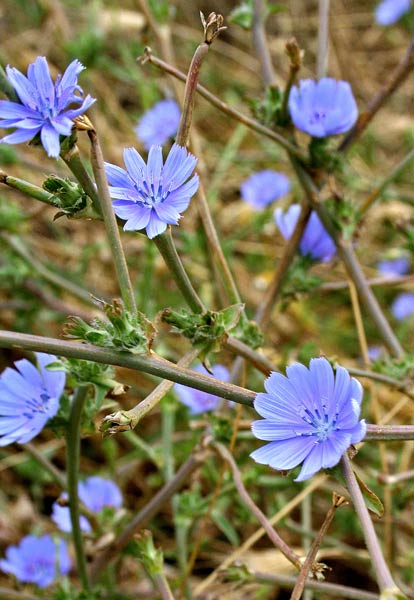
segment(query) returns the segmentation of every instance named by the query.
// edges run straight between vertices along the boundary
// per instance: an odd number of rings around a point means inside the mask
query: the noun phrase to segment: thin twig
[[[338,150],[345,153],[353,143],[360,137],[376,114],[389,98],[401,85],[412,71],[414,66],[414,45],[412,40],[403,58],[392,73],[389,79],[376,95],[370,101],[367,105],[365,111],[361,113],[356,123],[339,145]]]
[[[270,540],[299,571],[302,565],[301,557],[294,552],[279,535],[273,527],[267,517],[253,501],[247,491],[243,483],[240,471],[233,457],[226,447],[218,442],[213,442],[212,446],[229,465],[233,475],[233,479],[240,497],[247,507],[255,516],[265,530]]]
[[[26,442],[22,448],[39,463],[52,477],[61,488],[65,490],[67,486],[67,480],[65,474],[60,471],[47,457],[46,455],[41,452],[30,442]]]
[[[313,590],[322,594],[332,595],[336,598],[345,598],[348,600],[380,600],[379,595],[374,593],[361,590],[351,587],[332,583],[320,582],[313,580],[307,580],[304,587],[309,590]],[[263,573],[259,572],[255,572],[250,574],[257,582],[269,584],[288,589],[293,588],[297,580],[296,576]]]
[[[228,116],[242,123],[254,131],[271,139],[293,155],[302,160],[306,160],[307,157],[303,150],[293,144],[284,138],[282,134],[268,128],[257,121],[241,113],[224,102],[198,83],[195,90],[209,102]],[[146,48],[144,56],[139,59],[142,65],[149,62],[167,73],[172,75],[183,82],[187,79],[185,74],[166,62],[153,55],[150,48]]]
[[[327,532],[335,515],[337,509],[347,501],[344,497],[340,496],[334,492],[333,494],[332,505],[326,515],[323,523],[315,539],[314,540],[303,564],[296,583],[292,592],[290,600],[300,600],[302,595],[309,572],[316,560],[316,556],[323,539]]]

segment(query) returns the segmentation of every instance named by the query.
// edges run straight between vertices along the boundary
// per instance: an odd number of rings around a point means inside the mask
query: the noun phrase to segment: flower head
[[[312,259],[327,263],[336,253],[336,247],[332,239],[323,226],[317,214],[313,211],[304,232],[299,246],[301,254],[305,256],[309,255]],[[292,235],[299,217],[301,208],[299,204],[292,204],[285,213],[281,208],[277,208],[274,213],[275,221],[284,238],[288,240]]]
[[[70,572],[71,564],[67,547],[64,541],[60,539],[56,544],[48,534],[41,537],[36,537],[32,535],[28,535],[21,540],[19,546],[9,546],[6,551],[6,559],[0,560],[0,569],[15,576],[17,580],[23,583],[33,583],[42,588],[48,586],[60,575],[65,575]]]
[[[180,119],[181,114],[180,109],[176,101],[172,99],[167,99],[156,103],[152,108],[146,111],[139,121],[135,131],[137,136],[144,144],[146,151],[150,149],[151,145],[163,145],[176,134]]]
[[[290,181],[284,174],[269,170],[265,170],[253,174],[241,184],[241,195],[243,199],[257,209],[262,209],[272,202],[287,194],[290,190]]]
[[[120,489],[113,481],[97,476],[92,476],[79,483],[79,498],[87,508],[95,513],[99,513],[106,507],[119,508],[122,504],[122,495]],[[56,501],[52,508],[52,519],[62,532],[71,532],[72,529],[70,517],[69,508],[65,506],[60,506]],[[82,530],[88,532],[92,530],[88,520],[83,516],[80,517],[80,526]],[[67,499],[67,495],[62,493],[62,498]]]
[[[402,275],[406,274],[409,270],[409,262],[408,258],[403,256],[398,258],[387,260],[382,260],[377,264],[377,268],[379,272],[386,276]]]
[[[218,397],[203,391],[194,389],[181,384],[175,384],[174,389],[182,403],[189,407],[191,414],[195,415],[205,412],[215,410],[221,399]],[[230,378],[230,374],[226,367],[219,365],[214,365],[212,368],[213,376],[221,381],[228,382]],[[202,365],[197,365],[194,369],[194,371],[208,375],[210,375]]]
[[[410,317],[414,317],[414,293],[407,292],[403,292],[398,295],[391,306],[391,310],[394,316],[398,320],[404,320]]]
[[[299,87],[293,85],[289,98],[289,109],[292,120],[296,127],[314,137],[320,138],[343,133],[349,130],[357,120],[358,110],[350,85],[344,81],[337,81],[331,78],[323,78],[316,82],[310,79],[300,81]]]
[[[375,17],[378,24],[383,25],[391,25],[398,21],[403,15],[409,11],[410,7],[410,0],[383,0],[376,8],[375,13]]]
[[[252,422],[252,433],[259,439],[271,442],[254,451],[250,456],[258,463],[268,465],[277,470],[286,470],[294,468],[303,462],[302,469],[295,481],[302,481],[309,478],[322,468],[330,468],[337,464],[349,446],[362,440],[366,430],[365,420],[359,421],[362,390],[360,383],[349,375],[345,368],[337,367],[335,375],[329,362],[324,358],[317,358],[310,361],[309,369],[297,362],[286,368],[287,377],[274,371],[265,382],[266,393],[257,394],[254,404],[255,409],[265,419]]]
[[[163,165],[162,150],[160,146],[151,146],[146,164],[139,153],[133,148],[124,149],[124,160],[127,170],[108,163],[105,164],[106,173],[110,186],[111,197],[115,200],[113,204],[116,215],[125,221],[124,230],[131,231],[137,231],[145,228],[149,238],[153,238],[165,231],[167,224],[177,224],[182,212],[187,209],[191,198],[196,192],[198,188],[198,176],[195,175],[188,180],[195,167],[197,159],[184,148],[174,143]]]
[[[70,135],[73,125],[73,119],[84,113],[96,100],[87,95],[84,99],[82,90],[77,83],[77,76],[85,67],[77,60],[72,61],[62,76],[58,76],[55,83],[52,81],[46,57],[37,57],[34,63],[29,65],[26,78],[18,69],[7,66],[6,70],[8,78],[20,99],[20,103],[9,101],[0,101],[0,126],[6,128],[16,128],[14,132],[2,138],[0,142],[12,144],[28,141],[40,133],[41,141],[49,156],[58,158],[60,150],[59,135]],[[78,108],[66,109],[70,104],[81,104]]]
[[[25,443],[34,438],[43,428],[47,421],[57,413],[60,399],[65,385],[65,373],[48,371],[45,367],[58,359],[53,355],[41,353],[36,353],[39,370],[25,358],[14,363],[17,370],[7,367],[0,377],[0,446],[5,446],[14,442]]]

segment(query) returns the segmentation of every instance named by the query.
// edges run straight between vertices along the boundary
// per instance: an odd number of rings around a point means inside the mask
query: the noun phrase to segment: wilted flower
[[[15,363],[17,370],[7,367],[0,377],[0,446],[5,446],[14,442],[25,443],[34,438],[43,428],[47,421],[57,413],[60,399],[65,385],[65,373],[47,371],[46,366],[58,359],[53,355],[41,353],[36,353],[39,370],[30,362],[25,359],[20,360]]]
[[[399,20],[403,15],[409,11],[410,7],[410,0],[383,0],[377,7],[375,11],[375,17],[378,24],[383,25],[389,25],[393,24]]]
[[[389,276],[399,275],[403,275],[407,273],[409,269],[409,261],[407,257],[401,257],[393,259],[380,261],[377,265],[377,269],[384,275]]]
[[[312,259],[324,262],[328,262],[336,253],[336,247],[332,239],[323,226],[317,214],[312,212],[307,225],[301,239],[299,247],[302,255],[309,255]],[[301,208],[299,204],[292,204],[285,213],[281,208],[277,208],[274,213],[275,221],[284,238],[288,240],[292,235],[300,214]]]
[[[270,170],[265,170],[253,174],[241,184],[241,195],[243,199],[257,209],[262,209],[272,202],[287,194],[290,190],[290,182],[286,175]]]
[[[9,546],[6,551],[6,559],[0,560],[0,569],[15,576],[17,580],[23,583],[33,583],[42,588],[49,586],[58,576],[68,574],[71,568],[71,564],[66,544],[62,539],[55,543],[53,539],[48,535],[40,537],[36,537],[32,535],[28,535],[21,540],[19,546]]]
[[[46,57],[37,57],[34,63],[29,65],[26,78],[17,68],[6,67],[7,76],[19,98],[21,103],[9,101],[0,101],[0,126],[4,128],[17,128],[14,132],[2,138],[0,142],[12,144],[24,142],[29,140],[39,133],[43,145],[48,155],[55,158],[59,156],[60,148],[59,135],[69,136],[73,126],[73,119],[84,113],[96,100],[87,95],[84,99],[82,90],[77,83],[77,76],[85,67],[77,60],[72,61],[62,76],[58,76],[55,83],[52,81]],[[79,108],[66,110],[70,104],[82,104]]]
[[[222,401],[219,397],[212,395],[207,392],[191,388],[181,384],[175,384],[174,388],[181,402],[187,406],[190,410],[191,414],[196,415],[204,412],[216,410],[217,405]],[[214,365],[212,368],[213,376],[218,379],[227,383],[230,379],[230,374],[226,367],[219,365]],[[211,376],[202,365],[197,365],[194,369],[196,372]]]
[[[142,141],[148,151],[152,145],[163,145],[176,134],[180,119],[181,114],[180,109],[176,101],[172,99],[167,99],[156,103],[152,108],[146,111],[139,121],[135,131],[138,139]]]
[[[124,160],[127,170],[108,163],[105,164],[106,173],[110,186],[111,197],[115,199],[113,203],[115,214],[126,222],[123,230],[134,231],[146,228],[148,237],[152,238],[164,232],[168,224],[177,224],[182,212],[187,209],[191,198],[197,191],[199,182],[196,174],[187,181],[195,167],[197,159],[183,147],[174,144],[169,153],[164,165],[161,146],[151,146],[146,164],[139,153],[133,148],[124,149]]]
[[[316,82],[310,79],[300,81],[299,86],[292,86],[289,98],[289,109],[292,120],[296,127],[314,137],[320,138],[343,133],[349,130],[357,120],[358,112],[357,106],[349,83],[329,78],[323,78]]]
[[[287,377],[274,371],[265,382],[266,393],[257,394],[254,404],[255,409],[265,419],[252,422],[252,430],[255,437],[271,442],[254,451],[250,456],[258,463],[268,465],[277,470],[290,470],[303,462],[301,471],[295,481],[302,481],[309,478],[322,468],[330,468],[337,464],[344,453],[350,445],[361,441],[366,431],[365,420],[359,421],[362,390],[360,383],[349,375],[345,368],[337,367],[335,375],[329,362],[324,357],[310,360],[309,369],[297,362],[286,368]]]
[[[122,495],[120,489],[113,481],[97,476],[92,476],[79,483],[79,488],[78,495],[83,504],[91,511],[95,513],[99,513],[106,507],[119,508],[122,504]],[[65,506],[60,506],[56,501],[52,508],[52,519],[62,532],[71,532],[72,529],[70,517],[69,507]],[[80,518],[80,526],[82,530],[88,532],[92,530],[88,520],[82,515]],[[62,494],[62,499],[67,499],[67,494]]]
[[[404,320],[410,317],[414,317],[414,293],[407,292],[403,292],[397,296],[392,305],[391,310],[394,316],[398,320]]]

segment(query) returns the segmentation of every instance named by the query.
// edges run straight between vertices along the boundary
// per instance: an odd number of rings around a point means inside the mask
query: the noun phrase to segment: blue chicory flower
[[[368,356],[370,360],[374,361],[380,358],[384,355],[384,349],[383,347],[378,345],[373,345],[375,346],[369,346],[367,350],[368,350]]]
[[[300,81],[299,86],[292,86],[289,98],[289,109],[292,120],[296,127],[314,137],[321,138],[346,132],[354,125],[358,116],[358,110],[349,82],[340,81],[330,78],[323,78],[318,81],[309,79]]]
[[[410,7],[411,0],[383,0],[376,8],[375,13],[375,17],[378,24],[383,25],[391,25],[398,21],[403,15],[409,11]]]
[[[0,569],[4,572],[14,575],[19,582],[26,583],[33,583],[42,588],[49,586],[59,576],[68,574],[71,568],[71,564],[66,543],[62,540],[55,542],[48,534],[41,537],[36,537],[32,535],[28,535],[21,540],[19,546],[9,546],[6,551],[6,559],[0,560]]]
[[[257,209],[262,209],[272,202],[289,193],[290,189],[290,182],[286,175],[270,170],[265,170],[253,174],[241,184],[241,195],[243,199]]]
[[[117,216],[126,220],[124,231],[137,231],[145,228],[150,239],[164,232],[168,224],[177,224],[182,212],[187,209],[191,198],[196,192],[199,184],[198,175],[195,175],[188,180],[196,165],[197,159],[182,146],[174,144],[170,151],[164,165],[161,146],[150,146],[147,165],[135,148],[128,148],[124,149],[124,160],[127,170],[108,163],[104,164],[108,180],[111,185],[110,189],[114,210]]]
[[[146,150],[150,149],[151,145],[164,145],[170,139],[175,136],[178,129],[181,114],[180,109],[176,101],[172,99],[167,99],[156,103],[152,108],[146,111],[139,121],[135,131],[139,140],[143,142]]]
[[[252,422],[252,433],[259,439],[271,442],[254,451],[250,456],[258,463],[267,465],[278,470],[290,470],[303,462],[301,470],[295,481],[302,481],[309,478],[322,468],[329,468],[335,466],[349,446],[361,441],[366,431],[365,420],[359,421],[361,400],[363,391],[360,383],[349,375],[345,368],[337,367],[335,376],[329,361],[323,357],[310,360],[309,369],[299,363],[294,363],[286,369],[287,377],[274,371],[265,382],[266,393],[258,393],[254,402],[255,409],[265,419]]]
[[[391,310],[394,316],[398,320],[404,320],[410,317],[414,317],[414,293],[407,292],[403,292],[397,296],[392,305]]]
[[[0,101],[0,126],[4,128],[16,128],[14,132],[1,139],[2,143],[16,144],[30,140],[39,133],[43,145],[49,156],[58,158],[60,150],[59,135],[70,135],[73,125],[73,119],[81,115],[96,101],[88,95],[84,99],[82,90],[77,83],[77,76],[85,67],[77,60],[72,61],[62,76],[58,76],[55,83],[52,81],[46,57],[37,57],[34,63],[29,65],[26,78],[18,69],[7,66],[6,70],[9,81],[15,90],[21,103],[9,101]],[[70,104],[81,104],[78,108],[66,109]]]
[[[95,513],[99,513],[106,507],[119,508],[122,504],[122,495],[120,489],[113,481],[97,476],[92,476],[79,483],[79,498],[88,509]],[[61,531],[68,532],[72,531],[69,509],[67,506],[60,506],[56,501],[52,507],[52,519]],[[90,532],[91,528],[89,521],[82,515],[80,518],[80,526],[83,531]],[[62,494],[63,500],[68,498],[67,494]]]
[[[304,232],[299,246],[301,254],[305,256],[308,255],[313,259],[323,262],[327,262],[332,259],[336,252],[336,247],[332,239],[323,226],[317,214],[313,211]],[[292,204],[285,213],[281,208],[277,208],[274,213],[275,221],[284,238],[288,240],[292,235],[300,214],[301,208],[299,204]]]
[[[403,275],[408,273],[410,263],[408,257],[401,257],[393,259],[380,261],[377,265],[377,268],[380,273],[386,276]]]
[[[181,384],[175,384],[174,388],[179,398],[179,400],[189,408],[191,414],[196,415],[205,412],[215,410],[221,401],[221,398],[200,390],[194,389]],[[222,365],[214,365],[212,368],[213,377],[222,381],[227,382],[230,380],[230,374],[227,368]],[[194,369],[196,372],[211,376],[202,365],[197,365]]]
[[[54,355],[42,353],[36,353],[39,370],[27,359],[18,360],[15,364],[17,370],[7,367],[0,377],[0,447],[16,442],[22,444],[31,440],[41,431],[48,420],[57,414],[59,403],[65,384],[65,373],[48,371],[45,367],[58,359]]]

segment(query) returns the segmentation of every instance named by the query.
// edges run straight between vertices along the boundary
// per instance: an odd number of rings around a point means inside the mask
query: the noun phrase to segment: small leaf
[[[239,536],[237,532],[228,519],[217,510],[213,509],[211,515],[213,520],[216,525],[222,532],[227,538],[233,546],[238,547],[240,544],[240,540]]]
[[[378,497],[365,483],[354,471],[355,476],[357,480],[364,498],[367,508],[372,512],[378,516],[382,518],[384,511],[384,507],[381,501]]]

